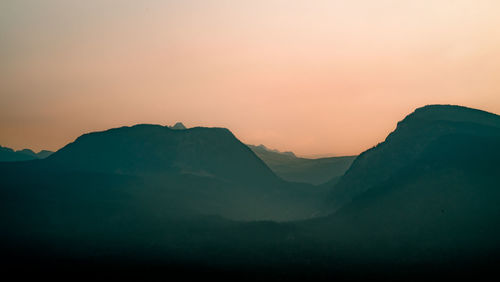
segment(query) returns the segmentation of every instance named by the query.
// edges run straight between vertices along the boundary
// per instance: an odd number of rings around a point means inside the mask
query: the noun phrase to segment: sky
[[[384,140],[388,133],[394,130],[397,122],[418,107],[430,104],[458,104],[500,114],[500,0],[422,0],[418,1],[360,0],[341,1],[329,0],[263,0],[241,1],[236,0],[128,1],[0,0],[0,145],[18,149],[24,148],[57,150],[84,133],[140,123],[171,125],[180,120],[187,126],[227,127],[244,143],[259,144],[309,157],[351,155],[358,154]]]

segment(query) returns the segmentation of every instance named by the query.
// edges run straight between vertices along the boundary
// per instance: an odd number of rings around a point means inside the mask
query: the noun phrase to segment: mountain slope
[[[314,159],[301,158],[297,157],[291,152],[280,152],[275,150],[271,150],[262,145],[256,146],[252,145],[248,145],[273,171],[277,175],[283,179],[288,181],[308,183],[316,185],[323,184],[329,182],[334,182],[345,173],[356,156],[334,157]]]
[[[441,154],[453,148],[457,149],[455,153],[457,157],[471,149],[464,143],[460,143],[461,137],[479,141],[497,137],[500,127],[500,119],[497,115],[478,110],[458,106],[444,105],[432,105],[417,109],[398,124],[396,130],[389,135],[384,142],[379,144],[375,147],[366,151],[356,158],[350,168],[335,187],[331,197],[333,205],[337,208],[348,202],[353,198],[377,186],[383,185],[387,181],[410,166],[420,162],[426,156],[432,156],[427,159],[440,158]],[[489,161],[486,155],[479,155],[485,161]],[[453,158],[445,165],[453,165]],[[421,163],[421,166],[430,165],[432,160],[425,164]],[[460,148],[452,147],[458,144],[462,144]],[[452,136],[457,136],[457,141],[453,140]],[[451,146],[447,146],[444,142],[450,142]]]
[[[399,123],[396,130],[387,137],[386,141],[360,155],[335,187],[328,202],[331,215],[325,218],[314,220],[306,224],[318,241],[333,242],[344,249],[346,255],[355,254],[356,259],[367,262],[382,261],[391,262],[445,264],[460,261],[486,260],[500,257],[500,205],[500,188],[498,178],[500,167],[500,117],[494,114],[457,106],[436,105],[420,108]]]

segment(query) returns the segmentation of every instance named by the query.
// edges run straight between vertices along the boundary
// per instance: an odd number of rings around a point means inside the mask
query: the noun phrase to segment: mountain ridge
[[[406,166],[419,159],[423,153],[441,139],[451,135],[464,134],[479,138],[496,135],[500,129],[500,116],[495,114],[475,109],[453,105],[429,105],[417,109],[398,123],[396,129],[388,135],[384,141],[362,153],[356,158],[351,166],[335,187],[331,198],[336,198],[336,206],[341,206],[357,195],[363,193],[368,190],[370,185],[379,185],[385,181],[389,180],[390,176]],[[435,151],[436,157],[441,151]]]
[[[46,150],[42,150],[37,153],[30,149],[14,150],[10,148],[0,146],[0,162],[3,161],[9,161],[7,162],[16,161],[24,161],[36,159],[42,159],[46,158],[52,154],[54,152]]]
[[[252,175],[248,176],[243,171],[250,172],[253,167],[265,178],[269,180],[276,178],[273,172],[226,128],[214,127],[197,127],[181,130],[171,128],[167,126],[148,124],[138,124],[131,126],[124,126],[103,131],[87,133],[82,135],[50,156],[47,160],[52,163],[60,163],[67,167],[98,170],[132,174],[156,171],[199,171],[204,174],[201,170],[208,169],[207,173],[214,173],[223,178],[242,177],[251,182],[259,179]],[[246,164],[240,163],[240,159],[246,159]]]

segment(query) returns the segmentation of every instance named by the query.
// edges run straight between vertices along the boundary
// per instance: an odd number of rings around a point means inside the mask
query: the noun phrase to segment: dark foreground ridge
[[[84,135],[47,159],[12,163],[0,163],[0,244],[3,267],[11,271],[26,269],[37,272],[106,273],[125,277],[159,275],[189,279],[194,277],[236,280],[375,279],[479,278],[495,272],[500,259],[500,188],[498,178],[500,169],[500,116],[459,106],[435,105],[418,109],[403,120],[384,142],[358,156],[337,184],[319,186],[291,183],[281,180],[246,146],[240,142],[226,129],[195,128],[179,130],[153,125],[140,125]]]

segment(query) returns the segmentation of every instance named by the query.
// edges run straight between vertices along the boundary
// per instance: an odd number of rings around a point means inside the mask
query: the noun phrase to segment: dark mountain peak
[[[270,169],[247,147],[243,144],[228,130],[224,128],[214,128],[198,127],[182,130],[178,130],[165,126],[149,124],[138,124],[138,125],[121,127],[99,132],[87,133],[77,138],[74,142],[69,144],[46,159],[49,162],[60,167],[76,170],[139,175],[150,174],[163,174],[167,173],[183,174],[208,175],[222,179],[231,180],[241,180],[249,182],[266,181],[277,178]]]
[[[470,114],[479,114],[496,115],[491,113],[481,110],[464,106],[448,104],[432,104],[417,108],[416,108],[414,112],[408,116],[415,114],[423,114],[421,115],[429,114],[447,114],[456,115],[456,114],[460,115],[465,113]]]
[[[172,129],[179,130],[183,130],[187,129],[182,122],[178,122],[173,126],[171,127]]]
[[[447,134],[459,127],[464,130],[464,124],[469,124],[469,127],[477,125],[482,126],[500,127],[500,116],[495,114],[480,110],[456,105],[429,105],[418,108],[397,124],[396,130],[389,134],[385,142],[390,141],[395,138],[397,139],[401,137],[405,138],[409,138],[417,136],[425,136],[429,137]]]
[[[420,124],[432,122],[446,121],[451,122],[469,122],[498,127],[500,124],[498,120],[498,115],[481,110],[455,105],[429,105],[418,108],[399,123],[398,126],[402,124],[413,123],[419,122]]]

